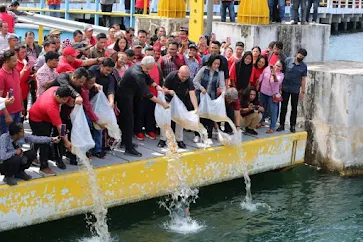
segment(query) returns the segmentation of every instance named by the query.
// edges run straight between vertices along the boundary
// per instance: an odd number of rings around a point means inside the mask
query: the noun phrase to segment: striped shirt
[[[186,54],[184,55],[184,59],[185,61],[187,66],[189,67],[190,71],[190,78],[193,79],[194,79],[194,78],[198,72],[200,68],[200,65],[197,59],[196,61],[196,58],[191,58]]]
[[[177,56],[173,58],[168,54],[159,59],[160,66],[163,73],[164,79],[170,73],[174,71],[178,71],[181,66],[185,65],[185,61],[183,56],[181,55],[177,55]]]

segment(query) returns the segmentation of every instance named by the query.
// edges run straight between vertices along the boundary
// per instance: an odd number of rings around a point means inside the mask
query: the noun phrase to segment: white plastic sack
[[[110,107],[109,102],[105,94],[101,91],[99,91],[90,101],[92,108],[94,112],[98,117],[100,123],[105,123],[109,135],[113,138],[117,140],[121,140],[121,133],[118,125],[117,122],[116,116],[113,109]]]
[[[162,128],[166,130],[167,128],[171,126],[171,112],[170,108],[166,109],[164,109],[164,107],[158,104],[156,104],[155,111],[155,119],[158,126],[158,127]],[[158,91],[158,99],[159,99],[164,102],[166,102],[164,93],[160,91]]]
[[[179,124],[180,125],[185,129],[196,131],[199,131],[201,126],[200,125],[199,118],[198,114],[193,111],[188,111],[183,102],[179,99],[177,95],[174,95],[171,102],[170,103],[171,114],[171,118],[174,122]]]
[[[227,117],[225,104],[225,100],[224,95],[220,95],[217,99],[213,100],[211,100],[210,95],[209,97],[208,93],[204,94],[200,93],[200,102],[198,112],[200,117],[212,120],[216,122],[221,122],[226,121]]]
[[[85,115],[84,110],[82,105],[76,105],[73,110],[70,116],[71,118],[72,125],[71,136],[71,141],[73,148],[77,148],[80,152],[84,154],[95,146],[95,143],[92,137],[87,120]]]

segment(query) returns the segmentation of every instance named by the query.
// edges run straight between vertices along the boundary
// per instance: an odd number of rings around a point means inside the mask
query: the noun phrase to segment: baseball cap
[[[137,40],[135,42],[134,40],[132,47],[137,48],[142,48],[141,42]]]
[[[195,50],[199,50],[198,49],[197,45],[193,44],[189,44],[189,49],[192,48],[194,48]]]
[[[84,28],[84,31],[90,31],[94,29],[92,25],[88,24],[90,25],[86,25]]]
[[[62,52],[62,55],[65,56],[70,56],[68,55],[72,56],[77,57],[79,53],[78,52],[77,50],[72,47],[69,46],[69,47],[64,48]]]
[[[53,29],[49,32],[49,36],[60,35],[61,33],[62,32],[58,29]]]
[[[18,41],[19,38],[16,34],[12,33],[10,33],[8,37],[8,39],[17,39]]]

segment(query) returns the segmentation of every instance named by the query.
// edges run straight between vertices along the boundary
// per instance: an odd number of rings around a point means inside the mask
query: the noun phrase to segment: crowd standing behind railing
[[[90,101],[101,89],[117,117],[122,134],[121,147],[125,148],[125,155],[142,156],[132,141],[133,136],[142,141],[147,138],[157,140],[157,134],[161,133],[158,147],[166,147],[165,131],[156,127],[154,112],[156,102],[167,109],[173,96],[177,95],[189,110],[197,112],[200,95],[207,93],[213,100],[224,94],[228,117],[233,121],[238,130],[242,129],[247,135],[258,135],[258,128],[268,125],[267,134],[284,130],[288,102],[291,96],[290,132],[295,132],[298,100],[303,98],[307,73],[307,67],[303,60],[307,55],[306,49],[299,49],[294,57],[285,57],[282,42],[275,40],[267,46],[246,46],[241,41],[232,46],[229,38],[219,42],[216,34],[209,36],[201,36],[196,44],[188,38],[188,29],[183,28],[174,33],[167,33],[163,27],[157,28],[154,34],[140,29],[135,35],[134,29],[128,28],[124,33],[117,24],[109,28],[109,35],[99,34],[93,37],[93,29],[91,25],[74,32],[73,39],[61,40],[61,30],[54,29],[47,35],[43,46],[38,46],[34,41],[34,33],[30,31],[25,34],[25,43],[19,43],[17,35],[9,32],[9,25],[13,24],[12,15],[3,12],[1,16],[0,29],[1,64],[0,75],[0,112],[0,171],[5,177],[4,181],[11,185],[16,184],[15,177],[27,180],[32,178],[23,171],[31,165],[40,166],[40,174],[47,176],[57,175],[48,165],[48,160],[53,160],[60,169],[67,169],[62,156],[69,157],[71,165],[77,165],[77,158],[70,152],[72,145],[70,114],[75,104],[83,104],[96,145],[94,149],[88,152],[88,157],[104,158],[112,142],[105,128],[91,107]],[[177,144],[181,148],[186,148],[183,138],[183,128],[177,124],[172,124],[175,130]],[[213,138],[213,130],[220,125],[208,119],[201,119],[201,123],[205,126],[209,138]],[[21,147],[24,142],[34,143],[32,153],[22,152]],[[34,136],[25,134],[21,123],[29,121]],[[159,90],[166,94],[166,103],[156,98]],[[232,129],[226,124],[223,132],[232,133]],[[275,128],[280,112],[280,127]],[[200,142],[198,133],[193,142]]]

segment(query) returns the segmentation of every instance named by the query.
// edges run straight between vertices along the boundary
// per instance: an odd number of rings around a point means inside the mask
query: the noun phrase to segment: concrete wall
[[[340,170],[363,169],[363,72],[363,63],[340,61],[333,62],[311,63],[308,65],[309,71],[305,99],[300,104],[298,112],[299,116],[298,122],[300,127],[304,127],[309,132],[309,137],[306,154],[306,161],[321,166],[325,166],[333,170]]]
[[[317,61],[323,61],[327,59],[328,54],[330,31],[330,25],[298,25],[282,24],[260,25],[248,25],[232,23],[213,22],[213,32],[216,33],[218,40],[226,40],[227,37],[231,37],[232,45],[234,45],[237,41],[241,41],[245,43],[246,50],[250,50],[254,46],[259,46],[263,49],[267,48],[268,44],[272,41],[279,40],[284,43],[284,52],[289,56],[295,55],[298,48],[302,47],[308,50],[308,54],[306,61],[310,62]]]
[[[167,34],[171,34],[172,32],[179,31],[181,26],[182,27],[189,27],[189,19],[187,18],[180,18],[176,19],[168,18],[164,18],[152,16],[148,16],[147,18],[141,16],[139,17],[135,17],[135,30],[136,32],[141,29],[148,31],[153,34],[154,34],[155,29],[159,27],[163,27],[167,30],[166,31]]]

